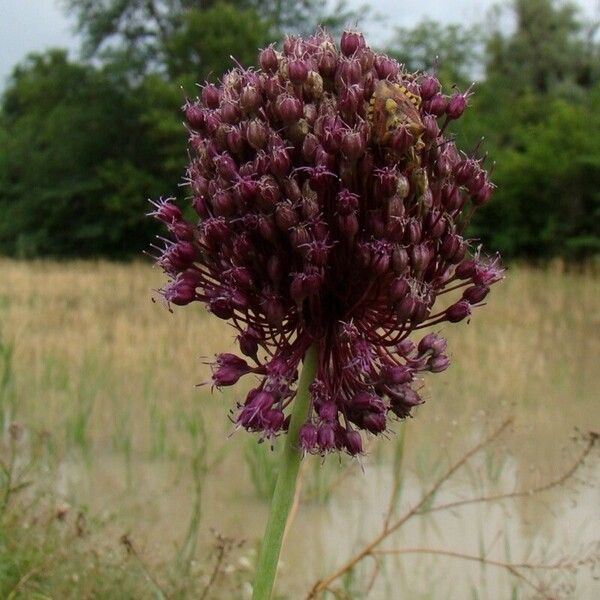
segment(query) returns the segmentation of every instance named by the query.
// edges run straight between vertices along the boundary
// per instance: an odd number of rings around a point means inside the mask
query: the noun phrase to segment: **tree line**
[[[307,33],[321,23],[334,31],[362,17],[362,10],[351,11],[343,0],[332,10],[327,0],[232,0],[228,2],[184,0],[63,0],[64,9],[72,16],[81,39],[81,57],[72,60],[63,49],[30,55],[13,70],[0,102],[0,253],[20,257],[53,256],[101,256],[122,258],[139,255],[157,232],[152,221],[144,217],[148,200],[176,190],[186,158],[186,142],[180,109],[187,95],[196,96],[196,83],[215,78],[233,65],[232,56],[242,65],[254,64],[257,50],[289,33]],[[576,5],[548,0],[512,0],[477,26],[445,25],[430,19],[410,29],[396,29],[388,40],[371,40],[372,45],[391,53],[410,69],[434,70],[446,85],[466,89],[474,78],[478,80],[469,110],[456,133],[462,146],[494,163],[493,180],[498,187],[493,200],[471,225],[470,236],[507,256],[538,260],[558,256],[577,260],[600,254],[600,45],[595,24],[586,21]]]

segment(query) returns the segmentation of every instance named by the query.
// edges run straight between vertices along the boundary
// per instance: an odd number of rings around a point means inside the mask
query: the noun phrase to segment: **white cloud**
[[[51,47],[65,47],[73,51],[77,48],[78,43],[70,29],[70,23],[59,8],[55,0],[0,0],[0,87],[4,84],[13,67],[29,53],[35,51],[41,51]]]

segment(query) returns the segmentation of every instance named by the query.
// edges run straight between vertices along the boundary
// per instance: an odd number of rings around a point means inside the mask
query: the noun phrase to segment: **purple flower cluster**
[[[236,423],[265,437],[286,431],[300,363],[309,346],[316,345],[318,356],[317,376],[311,387],[311,409],[299,437],[304,451],[318,454],[340,449],[354,455],[362,452],[362,432],[383,433],[392,417],[404,418],[423,400],[416,389],[420,372],[442,372],[449,364],[444,338],[430,332],[416,343],[408,339],[413,332],[445,322],[460,322],[484,301],[491,284],[503,278],[500,262],[471,252],[462,232],[474,210],[488,201],[494,189],[480,161],[461,154],[445,131],[448,123],[462,116],[469,94],[443,95],[439,81],[431,75],[408,73],[393,59],[369,49],[361,33],[345,31],[338,48],[327,33],[320,31],[308,38],[286,37],[280,53],[271,46],[259,52],[260,69],[232,69],[217,85],[205,84],[199,98],[184,106],[191,158],[187,171],[192,207],[199,218],[190,223],[171,199],[158,202],[153,215],[165,223],[172,236],[157,261],[172,280],[162,291],[169,304],[185,305],[198,301],[237,329],[240,354],[220,354],[214,364],[212,380],[217,387],[233,385],[244,375],[254,374],[259,380],[236,412]],[[438,297],[453,291],[455,298],[434,309]]]

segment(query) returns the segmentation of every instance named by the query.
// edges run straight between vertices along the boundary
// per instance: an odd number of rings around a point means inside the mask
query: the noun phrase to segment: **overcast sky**
[[[66,47],[73,53],[77,52],[78,42],[72,31],[72,24],[58,8],[58,0],[0,0],[0,88],[4,85],[6,79],[15,64],[21,60],[28,52],[44,50],[50,47]],[[368,3],[375,12],[383,16],[382,20],[366,28],[370,39],[384,40],[395,25],[410,26],[427,17],[447,23],[454,22],[468,24],[481,20],[489,7],[497,3],[497,0],[375,0]],[[600,17],[600,0],[579,0],[579,3],[590,17]],[[349,0],[351,5],[361,4],[364,0]]]

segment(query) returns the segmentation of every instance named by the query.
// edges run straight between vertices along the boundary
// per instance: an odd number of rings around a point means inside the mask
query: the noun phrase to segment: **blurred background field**
[[[16,446],[16,475],[25,470],[3,510],[1,597],[102,598],[199,597],[218,559],[219,535],[235,540],[207,597],[244,598],[274,479],[274,460],[270,451],[234,429],[226,414],[235,401],[243,398],[243,389],[211,394],[208,388],[193,387],[209,377],[202,359],[232,344],[229,328],[199,310],[176,310],[170,315],[160,303],[152,303],[148,290],[159,285],[162,275],[145,263],[115,264],[104,262],[0,262],[4,284],[0,299],[2,346],[0,370],[4,457]],[[557,265],[543,270],[514,266],[493,299],[491,308],[478,314],[472,323],[448,329],[455,364],[446,374],[425,380],[427,402],[407,425],[403,506],[436,478],[449,456],[454,457],[508,415],[515,417],[514,430],[444,492],[449,498],[482,489],[518,489],[559,473],[578,449],[570,439],[576,428],[584,432],[600,423],[599,374],[597,370],[600,276],[592,270],[569,272]],[[396,436],[371,446],[361,468],[357,462],[309,458],[303,477],[303,500],[284,554],[280,589],[291,598],[302,598],[316,578],[335,566],[374,531],[382,516],[392,483]],[[395,545],[419,546],[427,543],[478,554],[482,547],[503,558],[553,557],[566,551],[585,552],[599,537],[599,463],[592,460],[581,472],[582,483],[530,501],[458,510],[454,513],[425,517],[394,540]],[[405,558],[389,563],[372,598],[391,598],[384,585],[398,586],[414,598],[526,598],[528,592],[508,575],[442,558]],[[600,587],[585,568],[575,578],[577,598],[594,598]],[[355,598],[361,598],[361,577],[347,583]]]
[[[597,4],[588,1],[510,0],[483,14],[481,3],[464,0],[461,14],[436,2],[426,20],[412,19],[384,0],[364,4],[311,0],[200,2],[193,0],[62,0],[52,5],[74,29],[65,43],[72,51],[48,48],[29,55],[27,32],[18,32],[21,59],[0,87],[0,599],[249,599],[257,541],[261,536],[276,475],[274,453],[245,433],[236,433],[228,413],[244,395],[244,384],[222,393],[196,386],[210,377],[205,361],[232,347],[232,329],[198,309],[174,310],[150,299],[165,277],[141,257],[160,230],[147,217],[147,199],[175,194],[183,201],[188,190],[179,186],[187,154],[180,106],[197,93],[196,82],[214,78],[232,66],[231,54],[243,65],[254,64],[257,50],[288,33],[306,33],[324,22],[334,33],[355,22],[373,33],[368,43],[397,57],[410,69],[434,70],[448,89],[478,83],[458,135],[458,145],[494,164],[492,178],[499,190],[468,230],[473,242],[501,252],[509,267],[507,277],[472,322],[443,330],[454,354],[450,370],[424,382],[425,403],[404,429],[370,447],[364,460],[307,458],[302,469],[300,502],[284,552],[278,591],[284,599],[304,598],[317,579],[336,568],[380,528],[390,495],[395,493],[399,511],[411,505],[449,463],[508,416],[514,418],[512,429],[444,486],[437,500],[533,487],[564,472],[581,449],[582,432],[600,431],[600,272],[600,46]],[[530,499],[465,507],[415,518],[393,538],[386,548],[441,548],[502,561],[555,561],[564,556],[583,559],[579,569],[540,572],[552,598],[598,599],[600,467],[596,452],[567,484]],[[373,562],[368,559],[340,582],[340,598],[493,599],[536,597],[526,583],[503,569],[445,556],[410,554],[381,558],[379,577],[370,585]],[[25,12],[26,2],[0,0],[0,11]],[[1,55],[18,55],[14,42],[3,52],[12,34],[0,36]],[[405,475],[395,479],[401,457]]]

